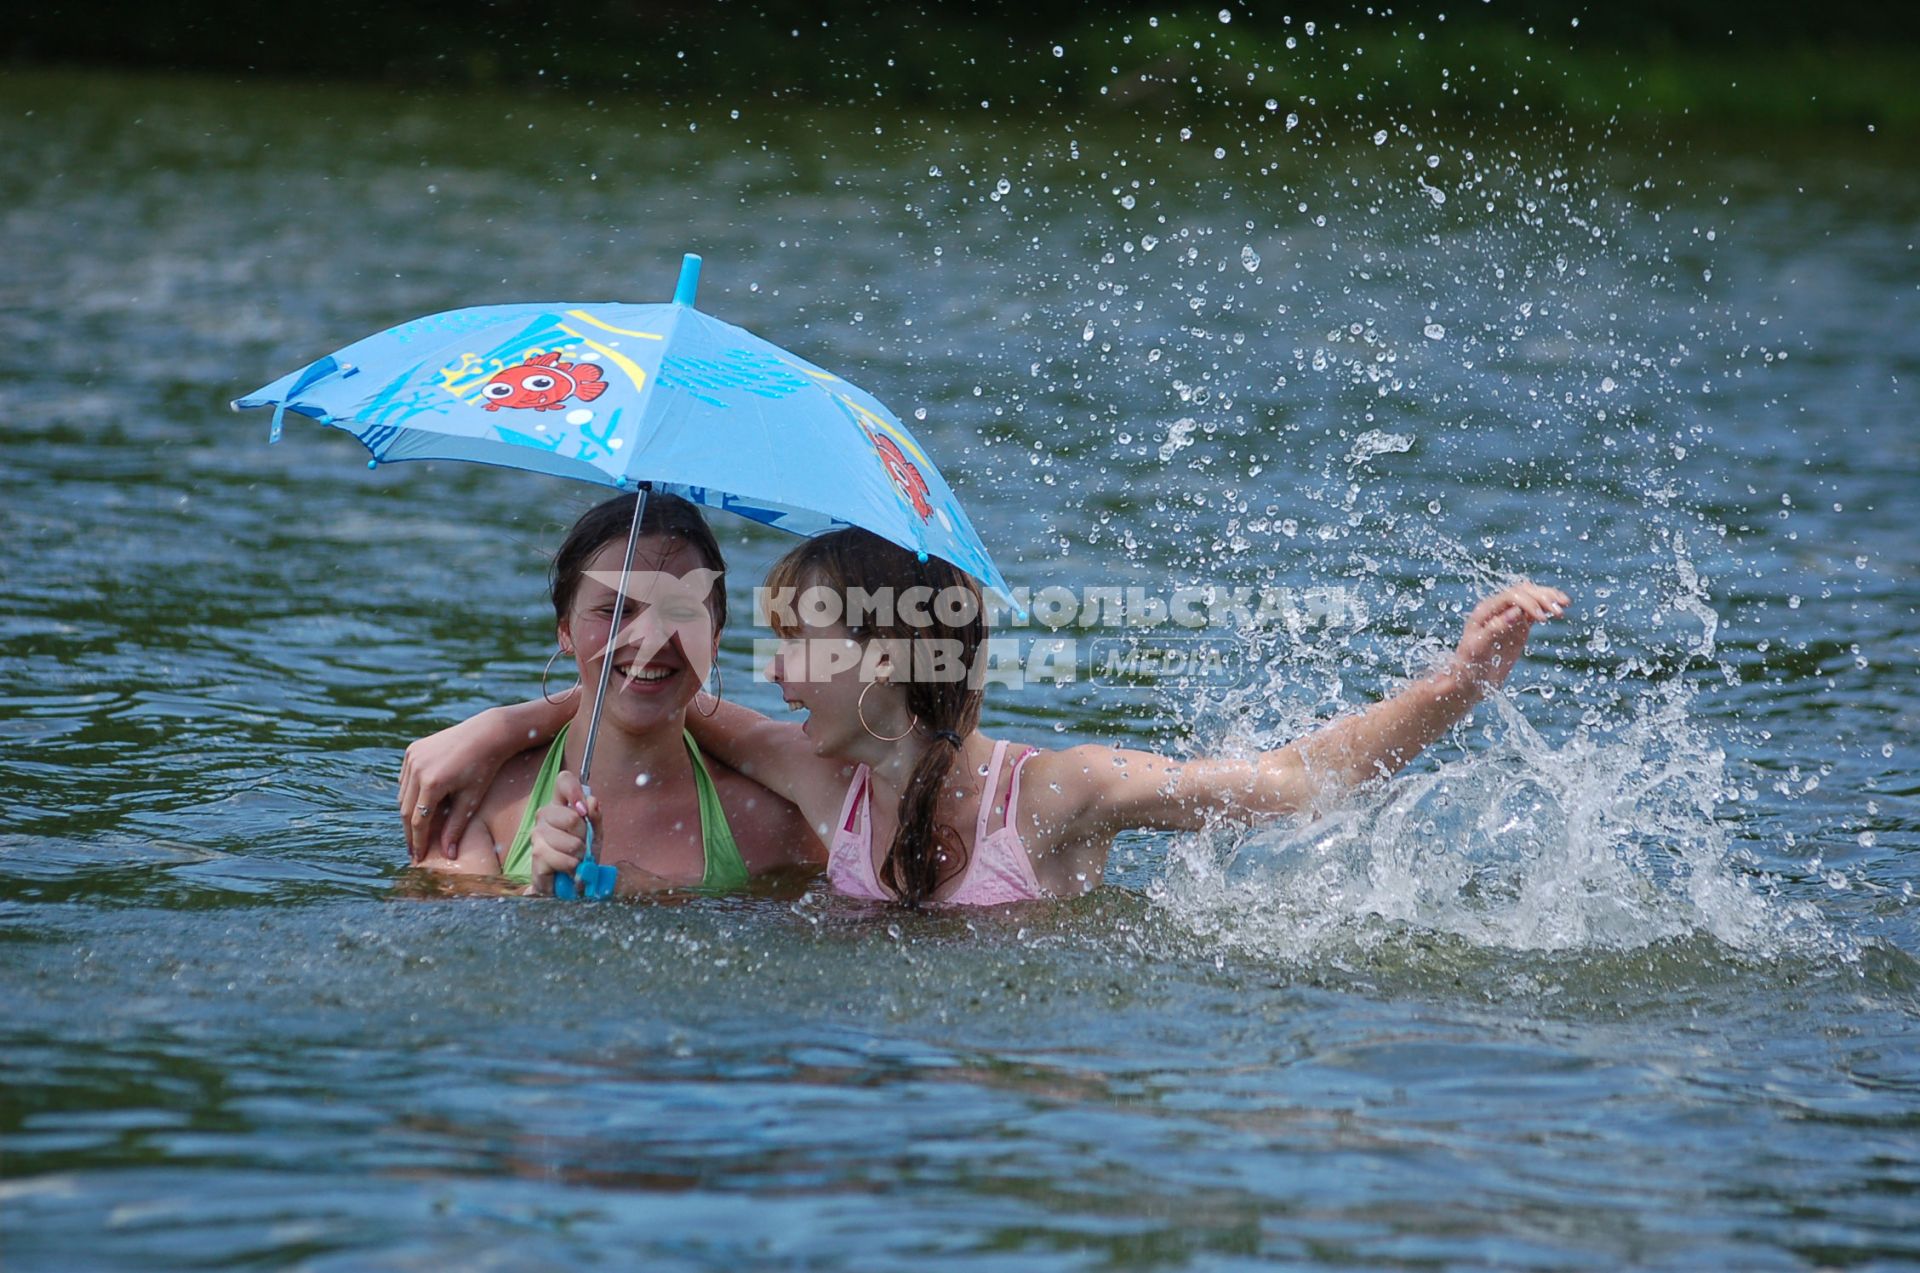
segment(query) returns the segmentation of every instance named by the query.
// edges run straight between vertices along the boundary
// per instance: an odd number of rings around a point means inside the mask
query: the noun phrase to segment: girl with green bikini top
[[[1057,750],[1026,749],[1017,757],[977,728],[983,690],[971,677],[914,674],[919,640],[936,637],[947,645],[952,667],[978,669],[987,636],[976,584],[951,564],[918,556],[865,531],[845,528],[802,543],[774,567],[768,586],[791,597],[819,587],[844,598],[890,595],[973,599],[945,619],[937,601],[916,620],[904,604],[891,617],[865,619],[861,628],[809,618],[805,604],[784,623],[768,672],[790,705],[808,712],[804,724],[774,722],[738,705],[719,704],[697,727],[708,747],[795,801],[830,844],[828,880],[838,893],[908,905],[985,905],[1079,895],[1100,884],[1116,833],[1129,828],[1185,830],[1314,814],[1356,787],[1394,773],[1503,683],[1525,650],[1532,624],[1564,614],[1570,598],[1558,590],[1521,580],[1476,605],[1452,657],[1381,702],[1254,756],[1181,761],[1148,752],[1093,746]],[[485,781],[497,737],[519,731],[543,738],[575,706],[537,702],[491,711],[409,748],[414,790],[427,802],[457,803],[459,789]],[[558,802],[542,812],[551,869],[568,869],[581,857],[588,813]],[[455,852],[459,807],[439,835]]]
[[[601,864],[617,868],[616,889],[622,894],[674,889],[737,890],[754,874],[786,867],[819,867],[826,852],[793,805],[739,774],[704,758],[687,729],[686,716],[712,662],[725,616],[724,564],[717,545],[697,509],[682,499],[657,493],[648,498],[618,634],[612,632],[613,605],[634,508],[631,497],[619,496],[592,509],[577,522],[552,562],[552,590],[560,652],[574,656],[582,682],[595,681],[610,644],[614,661],[595,756],[595,793],[588,798],[576,780],[591,710],[585,694],[575,718],[549,745],[526,748],[503,768],[481,797],[454,856],[424,854],[417,865],[440,872],[504,876],[542,894],[551,890],[553,852],[579,854],[564,832],[543,822],[563,805],[593,817],[601,832],[593,848]],[[407,806],[414,793],[403,766],[401,801],[411,829],[426,826],[438,811],[424,805]]]

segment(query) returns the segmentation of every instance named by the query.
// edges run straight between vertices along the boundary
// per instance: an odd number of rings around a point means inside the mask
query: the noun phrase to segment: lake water
[[[1150,121],[748,109],[665,116],[631,103],[19,73],[0,80],[1,636],[0,1254],[9,1269],[129,1266],[1225,1268],[1273,1260],[1332,1266],[1823,1267],[1920,1261],[1920,782],[1920,426],[1920,176],[1884,137],[1667,137],[1344,117]],[[349,438],[299,420],[278,447],[226,401],[363,334],[438,308],[530,298],[665,300],[682,250],[707,256],[702,306],[847,373],[915,424],[1018,586],[1279,589],[1292,619],[1230,633],[1241,674],[1203,687],[1093,680],[995,693],[987,728],[1036,744],[1129,740],[1181,750],[1278,743],[1315,716],[1366,701],[1449,642],[1476,592],[1523,571],[1575,595],[1511,687],[1395,784],[1316,824],[1254,834],[1123,839],[1108,888],[1069,906],[922,917],[858,908],[805,885],[675,907],[436,899],[405,874],[392,785],[404,744],[485,704],[531,695],[552,639],[542,556],[595,493],[526,475],[450,465],[366,467]],[[736,615],[782,540],[726,521]],[[722,651],[729,696],[773,709],[741,622]]]

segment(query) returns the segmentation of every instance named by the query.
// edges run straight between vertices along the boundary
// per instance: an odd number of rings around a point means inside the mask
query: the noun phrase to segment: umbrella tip
[[[684,255],[680,275],[672,302],[679,305],[694,306],[702,263],[702,258],[698,255],[689,253]]]

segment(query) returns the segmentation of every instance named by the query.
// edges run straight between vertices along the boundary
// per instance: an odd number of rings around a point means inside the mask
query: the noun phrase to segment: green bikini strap
[[[703,888],[736,888],[745,885],[749,875],[703,755],[690,731],[685,731],[684,738],[693,766],[701,820],[705,866]]]
[[[523,813],[502,863],[502,875],[524,883],[531,879],[530,862],[531,837],[539,808],[552,800],[558,776],[564,764],[564,749],[569,726],[562,726],[550,744],[529,793]]]

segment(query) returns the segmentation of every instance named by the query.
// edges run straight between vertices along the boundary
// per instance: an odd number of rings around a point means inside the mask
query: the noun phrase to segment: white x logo
[[[680,647],[698,684],[705,684],[711,667],[714,638],[713,617],[707,601],[722,572],[708,568],[696,568],[681,576],[661,571],[587,571],[585,576],[616,591],[626,599],[622,607],[623,626],[607,646],[610,651],[630,643],[636,648],[629,672],[637,672],[677,634],[680,638]]]

